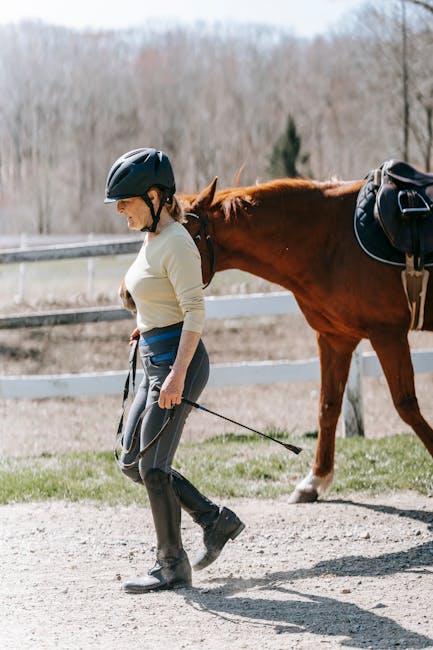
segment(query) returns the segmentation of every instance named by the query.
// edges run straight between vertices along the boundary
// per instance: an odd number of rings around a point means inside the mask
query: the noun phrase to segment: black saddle
[[[382,164],[381,170],[383,175],[384,171],[388,176],[404,185],[412,185],[423,188],[433,185],[433,174],[421,172],[406,162],[390,160]]]
[[[368,254],[376,259],[401,266],[405,266],[407,256],[413,257],[415,270],[433,264],[433,175],[420,172],[406,162],[389,160],[378,169],[370,171],[366,178],[366,182],[359,193],[355,212],[355,230],[359,243]]]

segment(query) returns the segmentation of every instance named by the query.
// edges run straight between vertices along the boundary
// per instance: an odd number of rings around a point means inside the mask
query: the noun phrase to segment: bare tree
[[[244,166],[242,182],[246,184],[269,178],[267,165],[274,145],[291,113],[304,148],[310,153],[309,165],[314,176],[360,177],[387,157],[410,155],[412,162],[430,169],[432,157],[433,51],[429,2],[395,1],[370,5],[336,33],[310,40],[298,39],[282,29],[266,27],[168,28],[163,32],[142,28],[125,32],[82,33],[39,23],[0,27],[0,235],[13,229],[40,232],[114,231],[121,228],[120,221],[108,218],[102,202],[106,171],[113,160],[127,149],[139,146],[156,146],[167,150],[174,163],[179,191],[198,191],[217,174],[222,186],[231,184],[236,170]],[[15,218],[3,218],[6,212]]]
[[[412,4],[420,7],[432,13],[433,13],[433,3],[425,1],[426,0],[403,0],[409,4]]]

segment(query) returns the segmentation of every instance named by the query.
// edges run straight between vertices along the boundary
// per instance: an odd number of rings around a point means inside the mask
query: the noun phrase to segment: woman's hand
[[[137,328],[136,327],[130,335],[129,344],[131,346],[133,344],[134,340],[140,337],[140,330]]]
[[[160,408],[171,408],[181,403],[186,375],[190,363],[192,359],[200,339],[200,334],[195,332],[183,329],[176,358],[172,368],[162,385],[158,402]]]
[[[185,373],[176,371],[172,369],[166,378],[161,387],[158,401],[158,405],[162,408],[170,409],[176,405],[181,404],[181,398],[183,393],[185,378]]]

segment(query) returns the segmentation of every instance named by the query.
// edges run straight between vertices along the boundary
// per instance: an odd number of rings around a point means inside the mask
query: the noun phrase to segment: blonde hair
[[[180,223],[186,223],[186,219],[184,214],[184,210],[181,204],[174,194],[170,203],[166,203],[165,205],[171,217],[176,221]],[[160,198],[162,197],[162,192],[159,188],[155,186],[156,187],[150,188],[156,190]]]
[[[171,203],[167,204],[167,208],[172,218],[180,223],[185,223],[188,221],[185,217],[184,210],[182,206],[176,196],[174,195],[172,199]]]

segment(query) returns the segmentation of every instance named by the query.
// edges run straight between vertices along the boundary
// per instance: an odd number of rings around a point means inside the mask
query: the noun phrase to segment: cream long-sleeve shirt
[[[134,299],[137,310],[137,327],[142,333],[157,327],[164,327],[182,321],[185,330],[201,333],[204,325],[205,315],[201,263],[199,252],[187,230],[179,222],[172,222],[154,237],[147,237],[135,260],[127,272],[125,278],[126,287]]]

